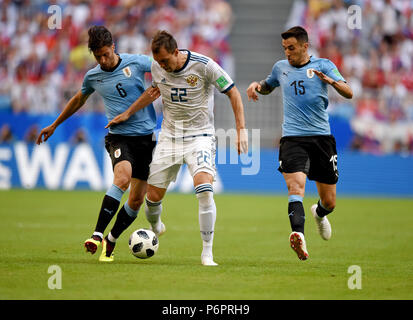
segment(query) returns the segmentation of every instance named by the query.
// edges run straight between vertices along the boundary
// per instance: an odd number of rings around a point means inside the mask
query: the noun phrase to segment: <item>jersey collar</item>
[[[119,54],[117,54],[119,58],[118,62],[115,66],[108,70],[104,69],[101,66],[101,70],[105,72],[112,72],[116,70],[119,66],[121,64],[122,60]]]
[[[174,73],[178,73],[185,69],[189,62],[190,61],[191,53],[189,50],[185,49],[179,49],[179,51],[187,51],[187,58],[184,64],[179,70],[175,70]]]
[[[309,60],[305,64],[295,67],[297,66],[292,66],[295,68],[299,69],[311,63],[312,61],[312,56],[310,56]]]

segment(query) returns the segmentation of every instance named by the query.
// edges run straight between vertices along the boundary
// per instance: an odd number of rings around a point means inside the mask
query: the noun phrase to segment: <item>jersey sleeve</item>
[[[158,87],[158,80],[157,66],[157,62],[153,62],[151,65],[151,69],[152,81],[151,86],[154,88]]]
[[[322,72],[331,78],[336,81],[346,81],[343,77],[338,70],[338,69],[333,62],[327,59],[326,58],[323,62],[322,67]]]
[[[277,64],[274,64],[271,74],[269,74],[265,80],[266,83],[273,88],[280,86],[280,84],[278,78],[279,73],[279,69]]]
[[[225,93],[229,91],[234,85],[234,83],[230,76],[214,61],[213,60],[209,60],[206,66],[206,76],[210,83],[212,83],[221,93]]]
[[[83,80],[81,91],[83,95],[89,95],[91,94],[96,90],[92,87],[88,72],[86,74]]]
[[[153,59],[150,56],[138,54],[137,56],[137,60],[140,67],[143,72],[151,72],[151,68]]]

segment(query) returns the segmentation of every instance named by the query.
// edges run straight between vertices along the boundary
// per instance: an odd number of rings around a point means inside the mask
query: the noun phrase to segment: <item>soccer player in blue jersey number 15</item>
[[[145,91],[144,82],[144,74],[151,71],[152,60],[149,56],[134,54],[116,54],[111,34],[104,26],[93,26],[88,31],[89,37],[88,46],[99,64],[87,72],[84,78],[82,87],[67,104],[54,123],[42,130],[37,139],[37,144],[44,142],[52,135],[57,127],[82,107],[90,95],[95,91],[101,95],[104,101],[106,115],[109,121],[124,111],[141,96],[148,106],[140,110],[124,123],[111,127],[108,134],[105,138],[105,147],[111,157],[114,174],[114,180],[103,199],[95,230],[91,238],[86,240],[84,244],[87,252],[95,253],[99,245],[102,244],[102,252],[98,261],[111,262],[114,258],[113,252],[116,240],[124,230],[128,228],[136,218],[147,190],[147,180],[149,172],[149,165],[152,159],[152,153],[156,143],[153,132],[156,126],[156,114],[151,101],[159,96],[159,89],[150,89]],[[109,234],[104,238],[103,233],[118,209],[123,193],[130,187],[130,194],[127,202],[123,205],[118,214],[114,225]]]
[[[305,191],[306,178],[315,180],[320,200],[310,208],[321,236],[325,241],[331,238],[331,226],[326,216],[332,212],[335,207],[336,197],[336,184],[338,180],[336,143],[331,133],[326,109],[328,105],[328,85],[332,86],[339,94],[348,99],[352,98],[352,90],[341,75],[336,67],[330,60],[311,57],[308,53],[308,34],[304,28],[298,26],[292,28],[281,34],[283,47],[287,60],[282,60],[275,63],[271,73],[265,80],[251,83],[247,90],[248,100],[258,101],[257,92],[264,95],[271,93],[275,88],[280,86],[283,93],[284,119],[282,127],[282,137],[280,141],[279,160],[279,171],[283,174],[288,190],[288,214],[292,230],[289,239],[291,248],[296,252],[300,260],[305,260],[309,257],[304,236],[305,213],[302,201]]]

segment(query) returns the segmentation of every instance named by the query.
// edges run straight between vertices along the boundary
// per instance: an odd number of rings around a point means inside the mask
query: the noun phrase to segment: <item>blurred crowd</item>
[[[310,0],[306,1],[295,1],[288,26],[303,25],[309,33],[312,54],[332,60],[352,87],[354,92],[354,98],[350,101],[342,98],[331,89],[329,113],[346,117],[350,122],[354,135],[350,148],[376,154],[401,153],[413,153],[413,2],[409,0],[364,0],[354,1],[332,0]]]
[[[96,62],[87,47],[88,28],[93,25],[104,25],[112,32],[117,52],[150,54],[150,39],[158,29],[168,30],[176,37],[179,47],[199,52],[209,56],[221,64],[229,73],[233,73],[233,60],[227,38],[232,25],[232,11],[230,5],[224,0],[103,0],[99,1],[81,0],[58,0],[54,1],[32,0],[0,0],[0,109],[10,105],[15,113],[26,112],[36,114],[60,112],[68,100],[80,89],[84,75]],[[103,112],[102,100],[96,95],[92,95],[81,110]],[[61,23],[61,29],[54,27]]]
[[[228,40],[233,20],[232,9],[226,0],[104,0],[100,1],[80,0],[58,0],[54,1],[32,0],[0,0],[0,109],[11,105],[14,113],[25,112],[39,114],[60,112],[68,100],[80,89],[85,71],[97,64],[87,47],[87,31],[90,25],[104,25],[112,32],[118,52],[150,54],[150,40],[157,29],[166,29],[176,36],[179,47],[196,51],[212,57],[234,77],[234,63]],[[400,153],[413,153],[413,1],[407,0],[295,0],[286,27],[301,25],[307,29],[310,37],[310,52],[316,56],[328,58],[334,62],[354,90],[353,100],[346,100],[330,89],[330,114],[347,118],[355,135],[349,148],[375,154]],[[102,101],[98,95],[92,95],[81,112],[90,111],[104,112]],[[50,28],[59,12],[50,10],[54,4],[61,10],[61,29]],[[8,128],[2,128],[1,136],[9,137]]]

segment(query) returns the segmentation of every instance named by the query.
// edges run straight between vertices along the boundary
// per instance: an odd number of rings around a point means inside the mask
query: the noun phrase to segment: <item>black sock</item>
[[[316,210],[317,215],[321,218],[331,213],[333,210],[330,211],[326,209],[321,206],[321,202],[319,199]]]
[[[305,215],[304,208],[302,202],[298,201],[293,201],[295,202],[289,202],[288,208],[288,212],[292,231],[300,232],[304,234]]]
[[[133,222],[136,218],[136,216],[132,217],[126,212],[125,206],[121,206],[123,207],[120,209],[118,214],[114,225],[111,231],[112,236],[117,239],[121,234],[121,233],[129,227]]]
[[[120,202],[112,197],[107,195],[106,194],[103,200],[95,230],[95,232],[99,232],[103,234],[106,228],[115,214],[118,209]]]

